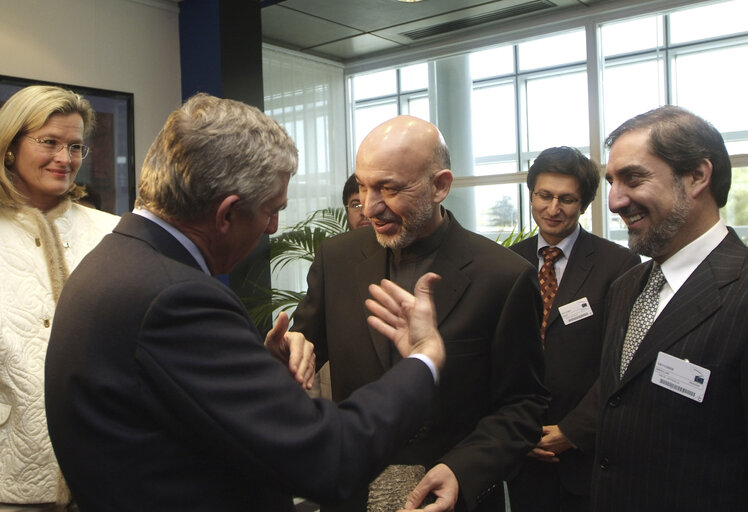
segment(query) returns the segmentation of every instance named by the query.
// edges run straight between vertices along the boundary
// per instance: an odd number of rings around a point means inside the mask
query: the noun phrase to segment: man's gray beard
[[[433,214],[433,204],[430,197],[422,195],[418,202],[410,220],[404,221],[398,234],[391,236],[383,235],[375,231],[379,244],[386,248],[393,249],[401,249],[407,247],[420,237],[425,226],[431,221]]]
[[[636,253],[653,258],[661,254],[666,248],[672,239],[679,231],[685,223],[690,212],[691,208],[688,201],[682,181],[676,177],[676,198],[674,206],[670,213],[659,225],[650,227],[647,231],[639,235],[629,232],[629,248]]]

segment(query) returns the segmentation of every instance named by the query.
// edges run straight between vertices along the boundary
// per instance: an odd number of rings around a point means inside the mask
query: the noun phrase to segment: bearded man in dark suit
[[[592,510],[597,512],[660,511],[748,510],[748,249],[720,217],[718,209],[726,204],[731,181],[731,165],[721,134],[709,123],[682,108],[667,105],[626,121],[607,138],[610,149],[606,178],[610,184],[609,206],[628,226],[630,248],[653,259],[633,269],[614,284],[609,295],[600,380],[601,413],[592,490]]]
[[[46,360],[46,403],[50,436],[61,467],[81,511],[205,512],[212,511],[293,511],[290,493],[315,499],[342,499],[377,472],[397,447],[403,445],[426,417],[435,397],[435,381],[444,359],[444,348],[436,328],[428,290],[433,274],[418,280],[415,298],[385,283],[386,291],[373,286],[385,322],[370,320],[371,326],[394,340],[404,359],[382,378],[335,407],[330,401],[310,399],[299,384],[309,388],[314,369],[311,345],[297,333],[287,333],[288,319],[283,313],[264,343],[240,299],[213,275],[226,273],[256,246],[262,234],[277,230],[279,210],[285,206],[288,181],[297,169],[297,150],[283,128],[252,106],[199,93],[172,113],[148,152],[142,171],[136,211],[125,215],[115,230],[80,263],[60,296]]]
[[[546,368],[545,383],[552,395],[551,402],[544,421],[543,436],[537,446],[529,453],[521,471],[508,485],[513,512],[588,511],[597,417],[596,403],[586,397],[598,377],[602,347],[604,304],[611,284],[621,275],[640,262],[640,258],[628,249],[587,232],[579,224],[580,217],[595,197],[600,181],[600,170],[596,164],[576,149],[569,147],[555,147],[542,151],[531,166],[527,178],[532,215],[538,227],[538,234],[510,247],[542,271],[545,259],[542,254],[552,247],[561,250],[552,266],[557,291],[547,304],[548,312],[543,337]]]
[[[443,277],[433,290],[439,326],[449,357],[440,381],[438,407],[407,447],[391,459],[390,464],[421,466],[427,471],[408,498],[409,506],[419,506],[429,493],[437,498],[432,510],[503,510],[503,480],[513,471],[539,439],[541,417],[548,398],[542,383],[542,358],[539,330],[541,307],[535,269],[517,255],[486,238],[462,228],[455,217],[441,206],[452,185],[448,148],[435,125],[411,116],[399,116],[378,126],[363,141],[357,154],[355,174],[365,215],[373,227],[347,233],[323,242],[308,275],[308,294],[297,310],[293,327],[315,344],[318,365],[330,360],[333,399],[344,400],[362,386],[377,379],[399,359],[380,335],[368,328],[360,301],[369,284],[387,276],[408,291],[421,273],[432,270]],[[354,512],[366,510],[367,491],[364,487],[354,499],[339,509]]]

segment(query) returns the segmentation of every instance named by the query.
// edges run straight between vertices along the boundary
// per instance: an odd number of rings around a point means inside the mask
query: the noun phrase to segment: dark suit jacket
[[[292,508],[286,492],[318,499],[341,499],[377,472],[397,447],[407,440],[428,415],[435,389],[429,369],[420,361],[406,358],[384,377],[337,407],[324,400],[312,401],[290,377],[287,369],[269,354],[239,298],[223,284],[202,272],[184,247],[156,223],[128,213],[114,230],[86,257],[71,276],[59,300],[46,362],[46,401],[50,436],[65,477],[82,511],[272,511]]]
[[[621,381],[619,373],[622,346],[632,304],[643,288],[652,267],[652,261],[636,267],[613,285],[609,299],[600,381],[601,415],[593,483],[593,510],[601,512],[632,511],[748,511],[748,280],[748,250],[732,230],[728,235],[697,268],[673,297],[649,329]],[[704,401],[700,403],[651,383],[652,374],[660,351],[711,370]]]
[[[552,397],[544,424],[558,425],[567,438],[580,448],[568,450],[561,455],[559,463],[551,465],[557,470],[563,486],[575,495],[589,495],[597,419],[596,404],[583,400],[598,377],[602,347],[603,325],[605,298],[612,283],[621,275],[641,261],[639,256],[626,248],[581,229],[570,255],[550,313],[544,342],[545,372],[545,383]],[[594,315],[568,325],[564,323],[557,308],[586,297]],[[512,249],[538,268],[539,262],[537,251],[538,235],[512,245]]]
[[[446,463],[455,474],[460,484],[461,506],[476,510],[479,504],[503,507],[503,479],[510,474],[539,438],[541,417],[547,401],[547,393],[542,385],[542,356],[538,329],[542,311],[535,269],[515,254],[486,238],[466,230],[450,215],[450,224],[431,269],[442,277],[434,291],[439,330],[446,344],[447,361],[441,377],[437,410],[405,450],[392,459],[391,463],[422,464],[428,469],[439,461]],[[369,296],[367,286],[384,278],[387,271],[386,250],[378,244],[373,229],[361,229],[335,237],[322,243],[308,275],[308,294],[297,310],[293,329],[303,332],[317,347],[317,364],[331,361],[331,380],[334,400],[342,400],[367,383],[377,379],[390,367],[390,350],[384,338],[367,326],[363,300]]]

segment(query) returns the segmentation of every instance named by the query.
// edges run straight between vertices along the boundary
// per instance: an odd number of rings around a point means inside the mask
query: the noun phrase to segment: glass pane
[[[496,163],[480,164],[476,164],[474,175],[477,176],[483,176],[503,174],[511,174],[519,172],[518,166],[516,160],[513,161]]]
[[[748,32],[748,3],[744,0],[737,0],[674,12],[670,16],[670,39],[672,44],[676,44],[743,32]]]
[[[748,140],[742,140],[740,141],[726,142],[726,147],[728,154],[732,155],[743,154],[748,154]]]
[[[720,210],[721,216],[729,226],[734,227],[736,231],[743,241],[748,245],[748,167],[734,167],[732,170],[732,183],[726,206]]]
[[[626,247],[628,247],[628,231],[626,225],[619,215],[611,212],[608,207],[608,198],[610,187],[607,181],[603,180],[603,198],[605,207],[604,209],[607,215],[607,234],[606,238]]]
[[[415,117],[428,121],[430,121],[429,99],[426,95],[422,97],[414,97],[408,98],[407,104],[408,108],[408,114]]]
[[[508,236],[513,230],[520,231],[519,195],[520,189],[526,186],[523,184],[504,184],[500,185],[488,185],[482,186],[453,188],[450,194],[444,202],[445,207],[452,211],[459,222],[465,227],[494,240]]]
[[[541,151],[546,148],[563,145],[578,147],[585,147],[589,145],[589,129],[586,72],[578,72],[527,81],[527,109],[528,151]]]
[[[510,45],[476,52],[470,54],[470,63],[471,77],[474,80],[510,74],[514,73],[513,50],[514,46]]]
[[[604,116],[604,132],[605,136],[625,121],[634,116],[660,106],[665,103],[665,86],[664,69],[662,59],[652,59],[646,61],[605,67],[603,72]]]
[[[586,61],[586,49],[585,34],[583,28],[574,31],[525,42],[519,44],[519,68],[523,71],[577,62]]]
[[[353,91],[354,101],[370,98],[392,95],[397,93],[397,85],[396,70],[393,69],[364,75],[360,75],[353,78]]]
[[[602,25],[601,38],[604,57],[657,48],[663,44],[662,27],[662,16],[652,16]]]
[[[355,138],[356,140],[355,147],[357,151],[363,138],[373,129],[381,123],[398,115],[396,102],[393,99],[391,102],[369,106],[356,108],[355,113]]]
[[[748,84],[748,68],[745,64],[748,60],[748,45],[746,45],[677,56],[674,67],[674,103],[690,110],[709,121],[721,132],[748,130],[748,99],[746,99],[746,84]]]
[[[517,149],[516,118],[514,86],[512,82],[493,86],[474,89],[472,95],[472,119],[473,147],[475,157],[510,154],[516,154]]]
[[[427,63],[424,63],[400,68],[401,91],[408,91],[428,89],[428,67]]]

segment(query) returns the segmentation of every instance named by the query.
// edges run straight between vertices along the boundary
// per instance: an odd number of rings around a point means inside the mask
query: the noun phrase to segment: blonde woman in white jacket
[[[44,405],[44,362],[54,311],[59,294],[69,274],[81,260],[116,224],[118,217],[74,203],[86,192],[73,181],[88,151],[83,141],[93,128],[94,113],[88,101],[73,92],[54,86],[30,86],[15,93],[0,109],[0,152],[3,156],[3,168],[0,174],[0,343],[0,512],[17,511],[64,511],[70,507],[71,498],[62,478],[48,437]]]

